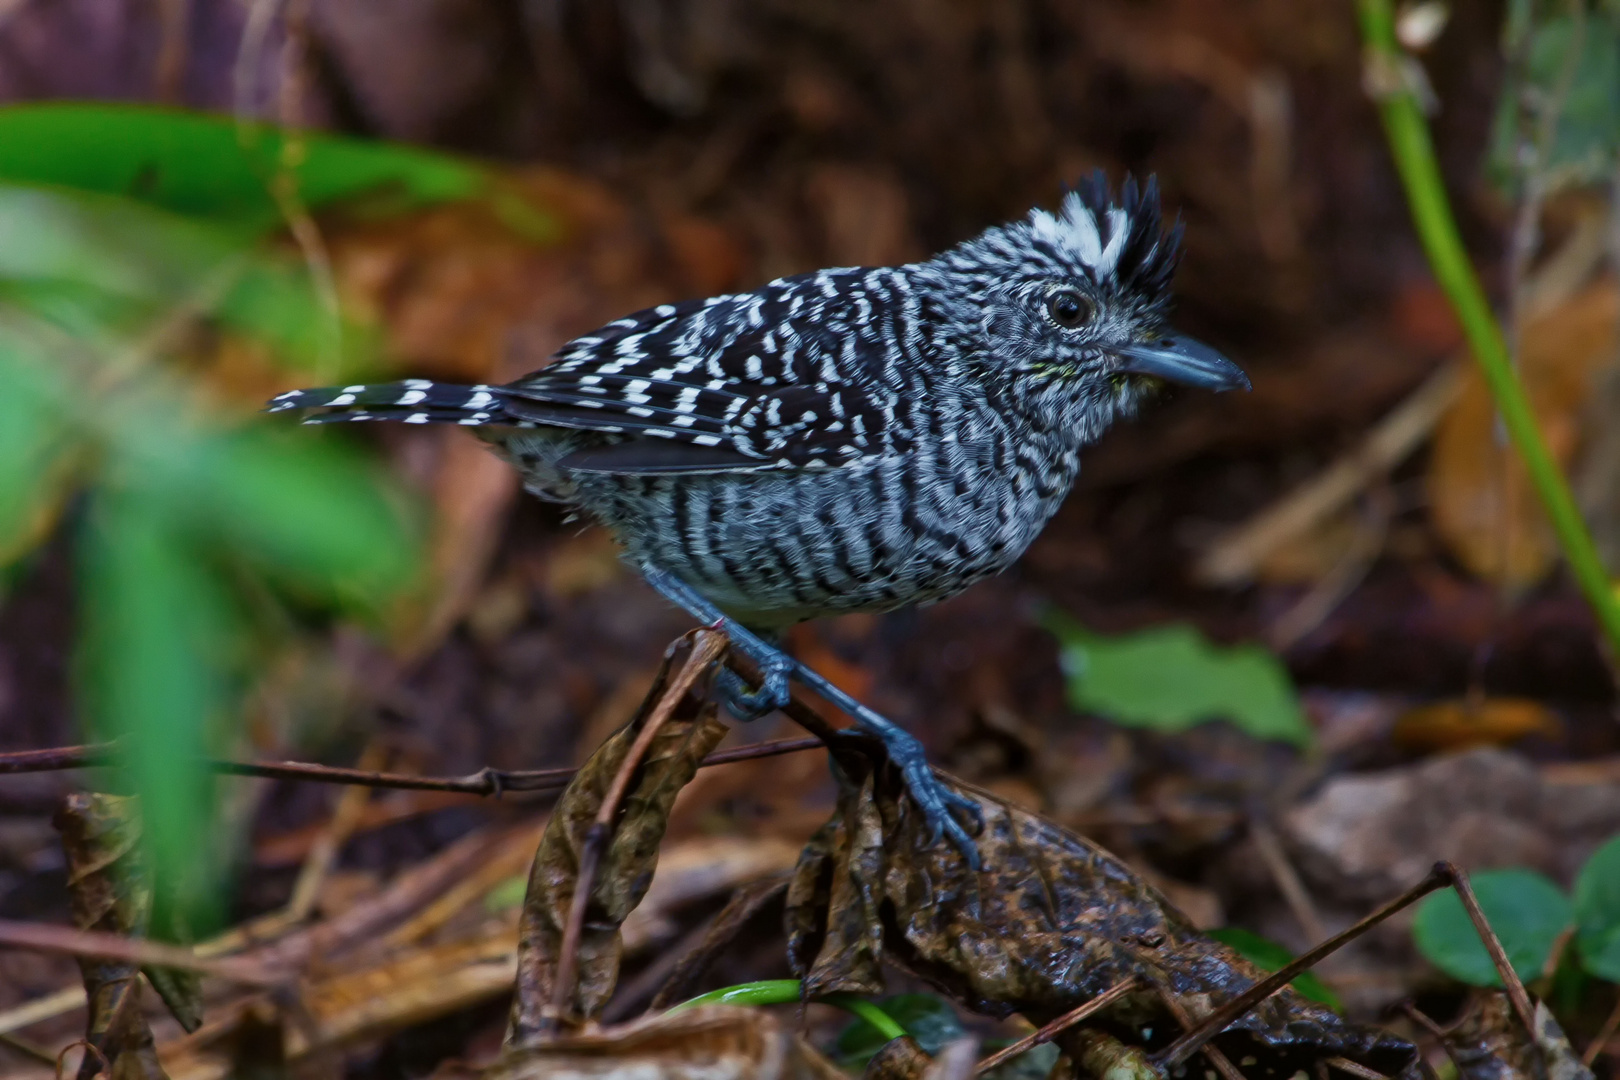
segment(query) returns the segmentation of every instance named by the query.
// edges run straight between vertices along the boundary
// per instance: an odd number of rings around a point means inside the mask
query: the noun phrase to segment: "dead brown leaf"
[[[840,793],[836,814],[805,851],[791,888],[787,918],[790,960],[811,995],[840,991],[875,993],[882,989],[881,962],[886,959],[907,968],[968,1007],[999,1018],[1015,1012],[1043,1024],[1132,978],[1140,985],[1089,1022],[1149,1051],[1168,1045],[1181,1029],[1177,1011],[1195,1022],[1264,977],[1230,949],[1200,934],[1189,920],[1118,858],[1052,823],[947,777],[948,784],[978,799],[986,822],[977,842],[985,869],[974,873],[953,846],[934,840],[891,769],[874,770],[868,757],[846,748],[837,756]],[[1293,1070],[1326,1057],[1341,1056],[1389,1074],[1413,1059],[1410,1043],[1356,1026],[1285,988],[1233,1023],[1215,1042],[1232,1060],[1256,1059],[1266,1068]]]
[[[1434,527],[1456,558],[1473,574],[1514,589],[1523,589],[1544,577],[1559,551],[1517,453],[1501,434],[1493,401],[1478,369],[1471,366],[1461,396],[1443,417],[1437,430],[1426,483]],[[1598,373],[1613,360],[1617,322],[1620,318],[1620,290],[1610,278],[1579,292],[1567,302],[1529,321],[1524,328],[1519,369],[1542,433],[1559,463],[1567,468],[1581,443],[1581,426]]]
[[[140,856],[141,830],[133,799],[88,793],[70,794],[57,814],[56,825],[61,833],[69,867],[68,884],[75,927],[126,936],[144,936],[151,918],[152,888]],[[98,1057],[109,1064],[113,1077],[134,1079],[166,1077],[155,1053],[153,1037],[141,1010],[141,969],[132,962],[83,955],[78,960],[89,1005],[86,1039],[95,1052],[84,1054],[78,1073],[80,1080],[89,1080],[98,1072]],[[156,985],[168,988],[177,1007],[176,1017],[194,1029],[200,1021],[200,989],[196,977],[163,970]]]
[[[573,1034],[541,1046],[512,1048],[497,1065],[483,1074],[486,1080],[534,1080],[566,1076],[573,1080],[847,1080],[846,1076],[800,1038],[787,1033],[768,1010],[728,1006],[707,1006],[658,1014],[620,1026]]]
[[[695,774],[699,763],[729,730],[716,718],[714,705],[683,695],[669,721],[659,730],[626,791],[589,895],[579,947],[576,985],[568,989],[563,1021],[573,1027],[599,1014],[615,987],[623,943],[620,929],[649,888],[670,811],[677,794]],[[556,997],[554,983],[583,856],[607,794],[666,683],[660,677],[637,719],[610,738],[581,768],[555,807],[533,862],[520,927],[519,994],[514,1002],[511,1026],[513,1043],[521,1043],[546,1027],[543,1014]]]
[[[1469,1004],[1461,1019],[1442,1035],[1445,1048],[1455,1064],[1460,1080],[1534,1080],[1545,1076],[1549,1080],[1592,1080],[1592,1071],[1577,1059],[1565,1034],[1542,1002],[1536,1003],[1535,1014],[1538,1029],[1533,1040],[1527,1034],[1504,991],[1479,992]]]
[[[1544,704],[1530,699],[1508,698],[1488,698],[1480,701],[1466,699],[1438,702],[1409,710],[1396,721],[1391,733],[1391,740],[1404,749],[1426,752],[1440,752],[1492,745],[1508,745],[1526,736],[1539,733],[1555,739],[1563,733],[1563,724],[1558,715]]]

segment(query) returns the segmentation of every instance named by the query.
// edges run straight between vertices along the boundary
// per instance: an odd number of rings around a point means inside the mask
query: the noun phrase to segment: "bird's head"
[[[1157,184],[1151,177],[1141,190],[1128,178],[1116,201],[1100,171],[1065,195],[1057,214],[1035,208],[1026,219],[991,229],[942,255],[938,260],[965,300],[981,355],[996,379],[1050,401],[1055,396],[1082,410],[1087,427],[1100,430],[1117,414],[1130,412],[1144,395],[1165,381],[1219,391],[1250,386],[1240,368],[1206,345],[1171,331],[1166,324],[1172,276],[1179,256],[1181,226],[1162,229]]]

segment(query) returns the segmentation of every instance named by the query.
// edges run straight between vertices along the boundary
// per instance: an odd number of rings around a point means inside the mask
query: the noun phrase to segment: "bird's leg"
[[[728,668],[722,671],[718,685],[729,709],[745,722],[786,705],[790,699],[789,676],[793,676],[854,719],[858,726],[882,742],[891,761],[900,769],[907,788],[929,825],[931,842],[945,834],[975,870],[981,866],[975,842],[950,811],[961,810],[977,827],[982,827],[982,815],[977,803],[943,784],[928,765],[924,748],[917,738],[849,695],[812,669],[732,619],[685,582],[661,570],[643,568],[644,576],[655,589],[701,622],[724,629],[733,647],[745,653],[758,667],[764,678],[758,690],[749,690],[739,675]]]
[[[644,568],[643,573],[648,582],[666,598],[706,625],[719,627],[725,631],[732,647],[746,654],[757,665],[762,677],[761,686],[752,690],[737,673],[729,668],[722,669],[717,680],[719,695],[729,711],[741,722],[750,722],[787,705],[791,696],[789,676],[794,664],[780,649],[724,614],[719,608],[686,583],[664,571]]]
[[[945,785],[935,776],[927,761],[925,748],[916,737],[865,705],[798,660],[788,658],[799,681],[853,718],[858,726],[882,742],[891,761],[900,769],[912,798],[920,807],[929,826],[931,843],[937,841],[943,832],[965,857],[972,868],[977,870],[980,865],[976,844],[950,811],[954,809],[963,812],[977,829],[982,827],[982,814],[976,802]]]

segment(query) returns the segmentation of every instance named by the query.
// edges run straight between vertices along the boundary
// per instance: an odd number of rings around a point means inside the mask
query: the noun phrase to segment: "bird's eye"
[[[1051,317],[1059,326],[1069,329],[1074,329],[1084,325],[1093,313],[1090,304],[1076,292],[1069,290],[1063,290],[1052,294],[1048,301],[1048,307]]]

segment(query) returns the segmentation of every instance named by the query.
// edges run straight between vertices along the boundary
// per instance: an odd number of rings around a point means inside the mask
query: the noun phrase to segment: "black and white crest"
[[[939,257],[956,270],[976,274],[987,281],[1064,277],[1085,278],[1099,295],[1109,296],[1146,318],[1162,317],[1169,305],[1171,281],[1179,260],[1183,228],[1178,219],[1167,231],[1162,226],[1159,189],[1154,177],[1139,188],[1134,178],[1126,178],[1116,201],[1101,170],[1066,191],[1057,212],[1036,208],[1022,221],[991,229]]]

